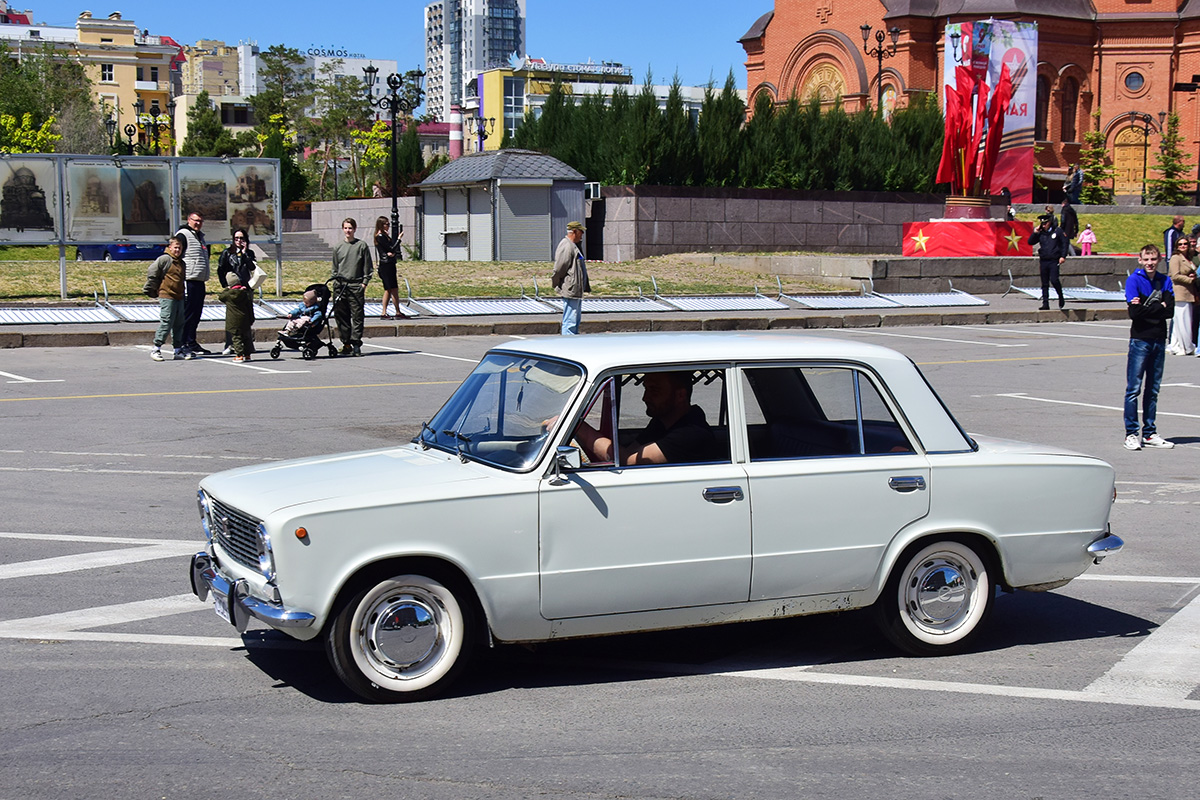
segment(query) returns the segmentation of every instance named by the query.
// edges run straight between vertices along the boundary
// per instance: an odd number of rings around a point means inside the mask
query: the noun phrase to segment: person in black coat
[[[1068,254],[1069,245],[1065,234],[1061,228],[1057,227],[1052,212],[1038,217],[1039,224],[1029,238],[1028,243],[1032,245],[1039,245],[1039,262],[1041,282],[1041,310],[1049,310],[1049,287],[1052,283],[1057,293],[1059,309],[1064,308],[1065,302],[1060,277],[1060,268]]]
[[[255,252],[250,248],[247,230],[243,228],[234,229],[232,244],[222,252],[218,262],[218,276],[221,286],[225,288],[238,285],[248,287],[257,265]],[[254,292],[248,291],[243,305],[248,305],[250,310],[249,323],[245,329],[247,333],[246,352],[237,354],[244,357],[254,352],[252,335],[249,331],[253,321],[252,298]],[[226,329],[224,356],[235,353],[234,343],[231,331]]]
[[[1064,198],[1060,214],[1060,226],[1067,240],[1068,254],[1072,256],[1077,254],[1070,242],[1076,238],[1079,232],[1079,223],[1076,211],[1072,206],[1069,198]]]

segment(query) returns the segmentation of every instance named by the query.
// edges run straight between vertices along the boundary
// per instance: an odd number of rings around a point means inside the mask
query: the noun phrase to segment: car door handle
[[[720,504],[743,500],[744,496],[742,488],[738,486],[731,486],[729,487],[711,487],[704,489],[703,496],[706,501]]]
[[[909,492],[919,490],[924,490],[926,487],[926,482],[924,478],[920,476],[897,476],[889,479],[889,487],[898,492]]]

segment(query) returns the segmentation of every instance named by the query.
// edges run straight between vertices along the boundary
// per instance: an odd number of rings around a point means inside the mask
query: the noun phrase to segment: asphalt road
[[[974,432],[1055,444],[1104,457],[1119,471],[1113,530],[1127,540],[1126,550],[1054,593],[1003,595],[976,652],[934,659],[903,658],[882,641],[864,612],[491,651],[443,700],[406,706],[364,706],[338,684],[320,650],[256,628],[240,638],[188,590],[186,562],[202,541],[194,499],[197,480],[213,471],[269,459],[380,446],[409,439],[487,348],[503,338],[371,339],[361,359],[152,362],[145,347],[25,348],[0,352],[0,798],[354,797],[457,798],[923,798],[1195,797],[1200,730],[1200,557],[1195,538],[1200,486],[1200,358],[1169,358],[1159,409],[1159,432],[1179,445],[1172,451],[1125,452],[1121,419],[1127,327],[1121,321],[977,327],[834,330],[827,335],[890,345],[916,360],[965,428]]]

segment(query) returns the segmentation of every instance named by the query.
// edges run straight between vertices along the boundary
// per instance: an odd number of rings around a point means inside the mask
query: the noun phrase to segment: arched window
[[[1076,142],[1076,122],[1079,93],[1079,84],[1077,80],[1071,77],[1067,77],[1062,82],[1061,121],[1061,142]]]
[[[1048,137],[1047,123],[1049,106],[1050,86],[1049,79],[1043,75],[1038,75],[1036,85],[1035,139],[1039,141],[1046,141]]]

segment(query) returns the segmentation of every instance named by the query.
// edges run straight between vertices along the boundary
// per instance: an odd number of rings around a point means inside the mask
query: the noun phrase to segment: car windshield
[[[526,469],[538,460],[548,441],[545,423],[562,414],[583,377],[579,366],[545,359],[506,353],[492,353],[487,355],[413,441],[500,467],[517,470]]]

